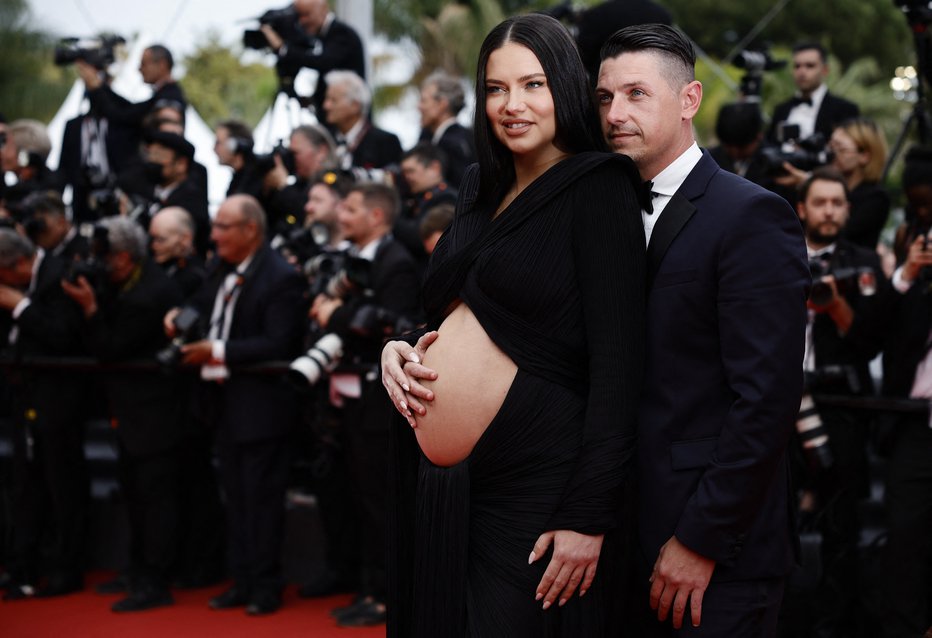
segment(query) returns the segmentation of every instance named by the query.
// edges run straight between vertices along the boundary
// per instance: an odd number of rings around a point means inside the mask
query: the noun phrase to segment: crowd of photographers
[[[58,172],[45,167],[51,144],[43,124],[33,120],[0,121],[0,160],[11,187],[0,181],[0,288],[13,442],[4,600],[64,594],[84,588],[88,485],[82,426],[94,415],[111,420],[131,536],[125,570],[97,590],[122,595],[111,607],[121,613],[172,604],[171,587],[202,587],[232,577],[232,586],[208,601],[212,609],[244,608],[250,614],[272,613],[282,604],[281,548],[286,496],[297,455],[309,460],[327,546],[325,569],[300,588],[304,597],[354,591],[353,603],[335,613],[343,626],[377,624],[385,619],[384,495],[390,409],[378,377],[379,350],[385,337],[415,326],[420,319],[418,284],[431,250],[453,215],[457,184],[474,156],[471,133],[455,120],[465,104],[464,81],[436,71],[420,87],[421,142],[405,152],[396,136],[373,125],[359,35],[334,17],[325,0],[295,0],[293,7],[265,14],[249,42],[276,52],[282,89],[314,112],[320,124],[298,126],[268,155],[256,155],[250,127],[233,119],[216,124],[215,154],[232,172],[226,199],[210,219],[204,170],[184,136],[185,95],[172,78],[172,55],[159,44],[145,50],[139,72],[154,91],[151,99],[133,105],[111,90],[106,72],[114,45],[59,51],[60,63],[74,63],[86,85],[89,110],[66,124]],[[926,566],[932,554],[928,452],[932,444],[927,412],[879,412],[842,399],[876,396],[869,363],[884,352],[883,394],[890,397],[932,399],[928,352],[932,209],[932,153],[911,149],[903,176],[908,215],[885,254],[880,240],[890,212],[890,198],[882,183],[888,149],[882,132],[852,103],[827,91],[827,52],[817,43],[802,43],[793,51],[792,70],[798,93],[767,118],[760,110],[761,73],[775,65],[765,54],[743,53],[742,99],[721,109],[712,154],[720,165],[785,196],[795,207],[805,230],[813,277],[804,365],[807,380],[794,449],[801,529],[817,529],[822,538],[819,584],[804,609],[810,636],[858,636],[862,594],[859,503],[868,491],[870,445],[891,459],[886,498],[889,525],[883,581],[895,616],[885,628],[892,637],[927,623]],[[306,66],[321,73],[316,93],[300,96],[293,79]]]

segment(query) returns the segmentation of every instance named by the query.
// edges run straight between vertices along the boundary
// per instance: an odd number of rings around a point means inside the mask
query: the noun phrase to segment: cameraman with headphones
[[[215,128],[215,135],[216,139],[214,150],[221,165],[233,168],[233,174],[226,195],[228,197],[235,194],[249,194],[262,202],[263,181],[264,176],[257,165],[253,149],[254,141],[252,132],[246,124],[238,120],[223,120]]]

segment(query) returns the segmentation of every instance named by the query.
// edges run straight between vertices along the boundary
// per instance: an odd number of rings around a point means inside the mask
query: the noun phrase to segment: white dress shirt
[[[697,142],[694,143],[675,160],[654,177],[651,189],[653,194],[653,213],[649,214],[642,209],[642,216],[647,244],[649,244],[653,229],[667,204],[703,156]]]

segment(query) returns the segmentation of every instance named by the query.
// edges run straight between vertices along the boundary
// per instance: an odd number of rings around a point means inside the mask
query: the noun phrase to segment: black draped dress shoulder
[[[638,173],[627,156],[593,152],[579,154],[558,163],[525,189],[499,216],[474,205],[479,174],[474,165],[465,176],[453,223],[435,248],[425,281],[424,300],[433,329],[440,325],[444,310],[458,298],[468,305],[492,340],[517,364],[518,371],[502,406],[466,460],[452,467],[436,467],[421,454],[408,425],[399,418],[393,442],[394,499],[390,565],[389,636],[409,638],[476,637],[597,637],[604,634],[600,575],[587,595],[543,611],[534,594],[551,554],[528,566],[528,556],[540,533],[564,529],[590,534],[604,533],[618,523],[620,490],[634,449],[636,408],[643,370],[645,295],[645,241],[634,185]]]

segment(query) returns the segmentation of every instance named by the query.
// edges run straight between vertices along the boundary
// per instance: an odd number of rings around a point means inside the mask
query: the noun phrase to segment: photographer
[[[152,219],[149,226],[152,258],[178,286],[186,300],[199,289],[206,276],[203,260],[194,252],[194,236],[195,228],[193,220],[185,209],[175,206],[162,208]]]
[[[763,142],[763,120],[758,102],[739,102],[725,105],[718,112],[715,131],[720,145],[708,150],[710,154],[722,169],[732,172],[767,188],[772,186],[772,178],[767,169],[766,159],[762,156]]]
[[[48,369],[12,367],[7,377],[11,387],[13,426],[12,498],[10,551],[6,565],[12,578],[3,600],[12,600],[34,595],[44,597],[61,595],[82,589],[89,489],[80,406],[86,387],[72,372]],[[30,356],[62,357],[82,355],[80,343],[81,315],[79,307],[63,293],[60,282],[65,272],[65,264],[10,229],[0,229],[0,314],[13,325],[7,339],[10,353],[17,361]],[[40,564],[49,570],[47,583],[39,589]],[[43,540],[52,541],[40,546]]]
[[[462,79],[451,75],[443,71],[435,71],[421,83],[418,105],[422,130],[419,138],[421,143],[429,143],[441,149],[448,159],[444,168],[445,180],[454,188],[458,188],[467,167],[475,161],[475,151],[472,131],[457,122],[457,115],[465,107],[465,95]]]
[[[360,581],[359,602],[339,615],[338,624],[346,626],[375,624],[384,621],[386,586],[384,540],[387,521],[386,504],[387,455],[391,407],[381,389],[378,368],[381,346],[386,336],[396,333],[406,319],[411,326],[419,314],[418,279],[413,258],[390,234],[399,206],[397,193],[388,185],[370,183],[354,185],[337,213],[344,237],[352,243],[351,254],[371,261],[369,288],[348,287],[338,296],[321,294],[312,302],[311,315],[325,331],[338,335],[343,343],[343,367],[350,366],[346,373],[334,373],[331,378],[331,396],[338,396],[342,404],[342,425],[349,469],[352,480],[351,499],[356,512],[360,541]]]
[[[856,104],[828,92],[825,82],[829,73],[827,53],[823,46],[814,42],[804,42],[796,45],[793,49],[793,79],[797,89],[795,97],[776,105],[767,136],[769,142],[774,144],[784,142],[778,136],[778,130],[785,125],[795,125],[799,127],[797,140],[805,140],[818,133],[822,135],[823,140],[828,140],[835,126],[844,121],[859,116],[859,109]]]
[[[297,24],[280,35],[271,24],[263,23],[261,29],[269,45],[278,56],[277,71],[283,88],[287,93],[291,88],[296,74],[303,68],[315,69],[318,73],[316,89],[310,101],[317,115],[321,119],[323,102],[327,87],[325,77],[330,71],[339,69],[352,71],[365,78],[365,61],[363,47],[360,37],[351,26],[337,19],[331,10],[327,0],[294,0],[292,6]]]
[[[203,338],[182,346],[183,362],[199,366],[203,382],[199,390],[202,414],[216,431],[220,478],[226,501],[232,586],[209,601],[212,610],[244,607],[249,615],[269,614],[280,608],[283,585],[280,560],[283,535],[285,496],[291,460],[291,436],[297,417],[296,394],[277,377],[233,369],[227,366],[293,359],[300,351],[306,313],[305,282],[266,242],[266,218],[258,202],[248,195],[234,195],[222,203],[213,222],[212,235],[218,260],[190,304],[200,315]],[[165,329],[174,337],[179,310],[175,309],[165,316]]]
[[[324,127],[316,125],[300,125],[291,132],[288,153],[293,161],[294,182],[289,184],[289,170],[283,157],[284,153],[278,150],[271,155],[272,165],[264,168],[266,172],[263,184],[264,197],[261,201],[265,204],[270,238],[279,234],[287,236],[294,228],[303,225],[303,210],[308,196],[309,182],[313,176],[322,170],[332,168],[334,143],[332,138]]]
[[[0,149],[0,167],[4,173],[9,170],[15,174],[17,181],[14,185],[6,188],[3,205],[18,221],[21,216],[18,206],[31,193],[38,190],[59,190],[55,177],[45,164],[51,149],[51,144],[45,125],[36,120],[26,119],[18,119],[7,125],[5,142]]]
[[[106,374],[106,387],[118,444],[120,485],[126,500],[130,532],[130,575],[129,596],[111,605],[114,612],[132,612],[174,604],[168,586],[168,576],[177,552],[178,504],[182,487],[180,480],[180,445],[184,435],[180,411],[184,406],[178,399],[178,379],[156,372],[116,370]],[[181,302],[181,293],[156,264],[147,258],[146,232],[135,222],[122,216],[100,220],[94,255],[99,265],[96,275],[79,276],[74,280],[61,282],[65,292],[81,306],[85,317],[84,338],[90,352],[104,362],[112,364],[142,359],[153,361],[156,353],[166,345],[161,319],[167,311]]]
[[[64,203],[56,191],[38,191],[31,194],[23,201],[24,217],[23,224],[25,232],[29,239],[49,254],[61,260],[68,267],[77,260],[88,257],[89,245],[87,239],[83,237],[68,219]]]
[[[797,209],[805,231],[813,282],[810,298],[804,366],[807,382],[804,406],[811,395],[815,395],[814,409],[802,413],[798,430],[809,462],[801,482],[809,488],[815,500],[814,516],[822,536],[822,576],[813,605],[815,636],[849,635],[857,630],[847,624],[858,617],[858,544],[861,526],[858,513],[858,501],[867,494],[868,469],[866,452],[871,413],[856,409],[821,405],[818,394],[860,396],[871,396],[874,390],[868,364],[880,352],[887,287],[877,255],[842,238],[849,211],[846,184],[841,174],[829,168],[816,169],[800,190]]]
[[[922,635],[928,627],[932,600],[928,568],[932,555],[932,450],[932,430],[928,413],[914,414],[892,414],[881,442],[887,457],[886,500],[888,532],[881,586],[886,598],[883,629],[885,638],[903,638]],[[932,359],[930,355],[929,338],[932,321],[930,286],[932,279],[932,248],[929,244],[928,231],[932,222],[932,149],[915,147],[907,153],[903,174],[903,185],[908,202],[909,220],[898,235],[903,251],[892,280],[896,291],[887,310],[892,327],[884,351],[883,395],[932,401]]]
[[[422,219],[432,207],[446,203],[455,204],[457,191],[449,186],[444,180],[446,156],[442,150],[432,144],[421,142],[402,155],[401,172],[408,188],[409,196],[405,198],[403,208],[393,228],[393,234],[417,260],[421,271],[426,268],[427,256],[420,237],[419,226]]]
[[[227,197],[236,194],[249,194],[261,201],[262,196],[264,175],[258,165],[253,151],[254,141],[252,132],[246,124],[237,120],[226,120],[219,123],[215,128],[215,141],[214,150],[220,164],[231,168],[233,172],[226,194]]]
[[[104,72],[81,58],[75,62],[77,72],[86,85],[90,102],[94,111],[112,122],[127,126],[134,131],[137,136],[141,136],[144,119],[160,101],[172,101],[186,106],[187,102],[181,88],[172,77],[173,59],[171,52],[164,46],[156,44],[146,48],[143,52],[139,69],[143,81],[152,87],[152,95],[149,99],[139,103],[131,103],[114,92],[105,80]]]

